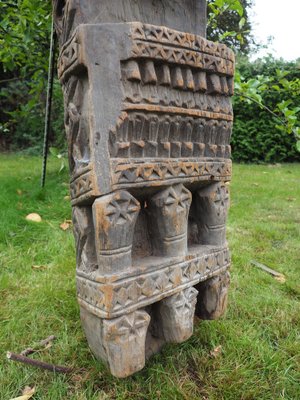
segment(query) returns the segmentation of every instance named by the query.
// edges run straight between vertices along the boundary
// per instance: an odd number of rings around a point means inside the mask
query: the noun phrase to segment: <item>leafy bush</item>
[[[300,75],[299,62],[286,62],[282,60],[276,60],[271,57],[250,63],[247,59],[238,60],[237,77],[237,94],[234,98],[234,109],[235,119],[232,139],[233,159],[242,162],[285,162],[300,161],[300,154],[296,148],[296,136],[299,128],[296,127],[300,92]],[[246,82],[248,86],[244,93],[239,82]]]
[[[51,13],[51,2],[38,0],[0,0],[0,92],[0,144],[2,148],[11,150],[27,148],[38,151],[41,147],[43,134],[43,125],[47,77]]]
[[[0,90],[0,96],[6,104],[5,117],[0,125],[0,134],[4,148],[8,148],[13,151],[22,150],[31,154],[41,154],[43,144],[45,109],[46,98],[45,97],[45,87],[37,93],[35,84],[32,88],[32,82],[16,80]],[[59,82],[55,81],[53,89],[52,112],[51,128],[49,140],[50,144],[61,149],[65,148],[66,144],[64,126],[62,91]]]

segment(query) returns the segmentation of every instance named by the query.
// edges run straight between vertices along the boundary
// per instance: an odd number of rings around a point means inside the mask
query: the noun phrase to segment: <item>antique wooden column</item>
[[[207,319],[219,317],[226,307],[230,260],[225,234],[225,228],[229,199],[228,183],[231,177],[230,140],[233,119],[230,97],[233,93],[234,55],[226,46],[205,40],[206,16],[206,2],[202,0],[56,0],[54,4],[54,16],[60,49],[58,73],[64,93],[65,123],[68,144],[71,181],[70,186],[77,257],[77,292],[83,326],[89,345],[96,357],[104,361],[115,376],[125,377],[143,368],[147,357],[158,351],[165,342],[183,342],[192,335],[194,314]]]

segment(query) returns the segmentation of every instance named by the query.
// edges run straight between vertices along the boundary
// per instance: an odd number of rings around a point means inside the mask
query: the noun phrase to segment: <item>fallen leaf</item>
[[[102,389],[99,393],[99,395],[98,400],[105,400],[109,399],[109,395],[104,391]]]
[[[23,191],[19,189],[16,190],[16,191],[18,195],[22,195],[23,193]]]
[[[282,276],[275,276],[274,279],[281,283],[285,283],[286,281],[286,279],[284,275],[280,275]]]
[[[32,269],[37,270],[43,270],[47,269],[47,266],[43,265],[32,265]]]
[[[26,216],[26,220],[34,222],[41,222],[42,220],[41,216],[39,214],[35,213],[31,213]]]
[[[214,358],[218,357],[221,353],[222,351],[222,347],[223,346],[219,345],[213,349],[210,353],[210,357],[211,356]]]
[[[31,387],[33,388],[26,386],[22,392],[22,395],[18,397],[11,399],[12,400],[29,400],[35,393],[35,387]]]
[[[23,391],[22,394],[23,395],[30,395],[32,396],[35,392],[35,387],[26,386]]]
[[[90,372],[88,371],[82,370],[80,374],[73,374],[71,378],[73,382],[78,382],[80,383],[88,381],[90,378]]]
[[[65,220],[64,222],[60,224],[60,228],[64,231],[65,231],[70,228],[70,226],[72,222],[71,220]]]

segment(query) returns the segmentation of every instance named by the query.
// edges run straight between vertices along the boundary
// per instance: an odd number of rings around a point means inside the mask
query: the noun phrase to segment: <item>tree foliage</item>
[[[224,43],[236,51],[245,54],[249,53],[254,42],[253,36],[251,34],[251,21],[250,23],[248,12],[254,0],[208,0],[207,5],[208,24],[207,29],[207,36],[210,40],[217,41]]]
[[[44,111],[47,76],[51,17],[51,2],[42,0],[0,0],[0,148],[10,145],[11,149],[29,148],[35,150],[40,149],[42,144]],[[266,141],[269,147],[276,148],[276,144],[285,141],[287,132],[299,137],[298,118],[298,107],[296,103],[296,97],[299,92],[299,75],[286,73],[289,68],[284,62],[277,66],[271,60],[251,65],[247,62],[238,63],[238,71],[236,75],[236,93],[234,105],[236,120],[233,142],[235,156],[245,141],[248,146],[256,146],[251,141],[250,131],[260,133],[268,130],[273,139]],[[254,0],[208,0],[208,38],[225,43],[234,49],[236,53],[248,54],[253,41],[248,12]],[[54,97],[52,127],[50,143],[58,148],[64,146],[63,107],[61,90],[57,80],[54,86]],[[248,156],[236,156],[238,160],[261,160],[262,156],[252,157],[252,153]],[[278,152],[273,149],[274,157],[266,156],[266,160],[276,160]],[[288,140],[292,144],[296,141],[291,135]],[[241,121],[247,122],[247,129]]]
[[[12,0],[6,1],[0,0],[0,57],[4,72],[10,71],[22,78],[30,77],[34,79],[36,74],[45,74],[47,67],[47,58],[51,12],[50,1],[32,0]]]
[[[12,144],[18,148],[26,147],[37,148],[41,146],[42,139],[45,92],[47,77],[49,46],[51,14],[51,2],[38,0],[0,0],[0,105],[1,109],[0,116],[0,134],[2,147]]]

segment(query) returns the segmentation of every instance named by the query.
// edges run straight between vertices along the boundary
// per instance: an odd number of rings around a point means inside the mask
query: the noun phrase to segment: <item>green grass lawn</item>
[[[228,229],[228,237],[232,254],[232,281],[227,315],[219,321],[202,321],[195,329],[194,336],[183,345],[167,345],[160,354],[153,357],[142,371],[124,380],[113,378],[101,364],[95,360],[88,347],[81,326],[75,292],[75,254],[72,230],[63,231],[58,226],[66,219],[70,219],[71,210],[68,200],[64,198],[68,193],[68,172],[58,174],[59,166],[55,159],[50,160],[45,191],[39,188],[41,160],[36,158],[1,155],[0,160],[0,329],[0,400],[7,400],[20,395],[25,386],[37,386],[33,399],[100,399],[207,399],[211,400],[230,399],[300,399],[300,173],[300,165],[257,166],[234,165],[231,192],[232,201]],[[6,351],[19,352],[50,335],[54,334],[57,338],[52,347],[32,356],[45,361],[87,370],[78,374],[63,376],[6,360]],[[273,277],[251,265],[253,258],[286,275],[286,283],[277,282]],[[27,222],[24,217],[31,212],[38,212],[42,218],[42,223]],[[222,350],[216,358],[211,353],[219,344]],[[32,269],[33,264],[45,267]]]

